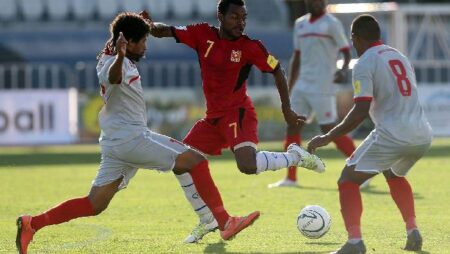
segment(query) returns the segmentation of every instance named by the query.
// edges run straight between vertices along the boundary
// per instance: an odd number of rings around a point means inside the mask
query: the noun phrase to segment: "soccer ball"
[[[321,237],[327,233],[331,225],[331,218],[327,211],[323,208],[317,205],[310,205],[303,208],[300,212],[297,217],[297,227],[300,232],[305,236],[312,239],[316,239]]]

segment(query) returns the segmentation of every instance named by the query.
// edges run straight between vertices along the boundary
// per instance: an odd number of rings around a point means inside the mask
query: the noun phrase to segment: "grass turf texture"
[[[242,215],[258,209],[263,213],[254,225],[237,236],[233,241],[223,242],[217,232],[206,236],[200,244],[185,245],[181,242],[197,222],[197,217],[185,199],[180,187],[172,173],[162,174],[147,170],[140,170],[127,189],[118,193],[106,211],[99,216],[79,219],[60,225],[47,227],[38,232],[29,248],[30,254],[37,253],[305,253],[327,253],[336,249],[347,240],[340,212],[336,181],[344,164],[344,157],[331,145],[318,152],[327,164],[327,173],[319,174],[302,169],[298,170],[301,188],[288,188],[268,189],[266,185],[284,177],[286,171],[269,172],[256,176],[249,176],[239,173],[231,154],[227,152],[221,157],[211,158],[212,174],[221,192],[226,207],[231,214]],[[0,177],[1,181],[0,204],[0,253],[15,253],[15,218],[21,214],[37,214],[69,198],[86,195],[96,174],[100,156],[98,145],[78,145],[74,146],[56,146],[28,148],[0,148]],[[423,253],[450,253],[450,139],[436,139],[427,155],[413,168],[408,177],[413,189],[416,202],[417,220],[424,238]],[[369,253],[408,253],[401,250],[405,242],[405,232],[401,216],[390,196],[387,185],[382,176],[377,176],[366,191],[362,193],[364,208],[362,223],[363,234]],[[327,209],[333,219],[330,231],[322,239],[310,240],[302,236],[296,229],[296,216],[300,209],[308,204],[317,204]],[[281,142],[260,144],[260,149],[280,149]]]

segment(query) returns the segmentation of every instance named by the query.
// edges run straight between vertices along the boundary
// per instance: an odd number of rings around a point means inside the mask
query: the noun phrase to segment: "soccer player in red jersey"
[[[27,254],[29,245],[33,238],[35,233],[47,226],[59,224],[81,217],[96,216],[105,210],[117,192],[126,187],[139,168],[152,169],[163,172],[172,171],[176,174],[188,174],[194,182],[199,183],[198,193],[210,207],[223,240],[230,240],[241,231],[252,224],[259,216],[259,211],[255,211],[247,216],[241,217],[230,216],[224,206],[219,193],[210,175],[208,162],[202,154],[186,145],[171,138],[151,131],[147,128],[146,109],[143,89],[141,85],[140,75],[135,63],[139,61],[144,55],[150,28],[147,22],[139,15],[132,13],[120,13],[110,24],[111,37],[104,49],[98,56],[97,75],[101,84],[101,94],[104,100],[104,105],[99,115],[99,121],[102,132],[99,140],[102,152],[100,167],[88,195],[78,198],[69,199],[46,211],[35,216],[23,215],[17,219],[17,229],[16,244],[19,254]]]
[[[247,11],[243,0],[221,0],[218,4],[217,16],[220,23],[219,28],[203,23],[176,27],[151,21],[151,34],[156,37],[174,37],[178,43],[183,43],[197,52],[200,65],[207,110],[206,117],[198,121],[182,141],[208,155],[220,155],[223,148],[230,148],[234,153],[238,168],[243,174],[258,174],[265,171],[282,169],[291,166],[302,166],[320,172],[324,171],[324,165],[319,158],[296,145],[290,146],[287,152],[277,152],[257,151],[256,146],[258,142],[257,131],[257,116],[251,100],[247,94],[247,79],[253,64],[263,72],[272,73],[281,99],[282,112],[286,121],[289,126],[298,126],[304,124],[304,118],[297,115],[291,108],[286,78],[278,60],[268,52],[260,41],[251,39],[243,33],[246,25]],[[186,240],[186,242],[196,242],[214,227],[214,218],[209,215],[208,207],[202,205],[202,200],[192,198],[195,194],[195,187],[186,173],[187,177],[177,176],[182,186],[187,186],[189,190],[185,189],[186,196],[200,218],[200,224]]]
[[[312,118],[313,113],[322,133],[326,133],[336,125],[337,115],[334,83],[345,83],[348,67],[351,57],[349,44],[342,23],[334,16],[326,12],[327,0],[306,0],[305,2],[308,13],[297,19],[293,29],[293,39],[294,49],[289,66],[288,86],[290,90],[290,96],[292,107],[296,113]],[[285,178],[269,185],[268,188],[279,187],[298,187],[297,167],[289,167]],[[346,157],[350,157],[355,149],[353,141],[349,136],[345,135],[334,139],[336,146]],[[301,137],[302,128],[295,126],[287,126],[284,148],[293,143],[301,144],[302,136]],[[342,53],[344,60],[342,69],[336,70],[336,61]]]

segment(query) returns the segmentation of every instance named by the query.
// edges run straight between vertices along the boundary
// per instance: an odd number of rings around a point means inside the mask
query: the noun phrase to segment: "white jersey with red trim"
[[[108,77],[108,71],[116,57],[109,55],[103,55],[99,60],[96,68],[101,90],[101,94],[105,103],[99,114],[99,122],[101,130],[100,144],[110,146],[124,143],[138,136],[147,130],[147,120],[146,107],[139,73],[135,64],[127,58],[124,59],[122,70],[122,80],[120,84],[110,84]]]
[[[294,89],[299,89],[303,92],[307,93],[322,94],[334,94],[334,89],[332,85],[336,69],[336,63],[340,51],[349,49],[350,47],[345,35],[342,23],[337,18],[330,14],[326,13],[314,20],[311,20],[311,14],[307,14],[297,19],[295,23],[293,33],[294,49],[300,52],[301,57],[299,77],[295,85]]]
[[[370,116],[375,125],[375,133],[378,133],[398,144],[405,145],[418,145],[431,142],[432,136],[431,128],[427,120],[419,101],[414,70],[407,57],[402,54],[394,48],[378,43],[364,52],[354,67],[353,72],[354,101],[371,100],[370,111]]]

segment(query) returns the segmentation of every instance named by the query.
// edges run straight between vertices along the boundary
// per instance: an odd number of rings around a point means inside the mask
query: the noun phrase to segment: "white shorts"
[[[356,164],[355,171],[373,174],[377,174],[387,170],[392,169],[393,173],[398,176],[405,176],[411,168],[425,153],[429,148],[431,143],[416,145],[401,145],[394,143],[388,139],[383,137],[377,133],[371,132],[367,138],[361,143],[350,157],[346,161],[346,166],[352,166]]]
[[[171,171],[174,167],[177,156],[185,152],[190,148],[182,143],[167,136],[156,133],[150,131],[146,131],[137,137],[123,144],[112,146],[101,146],[102,152],[102,156],[99,170],[92,186],[102,186],[110,183],[122,177],[124,177],[118,189],[123,189],[128,185],[129,181],[136,173],[138,168],[153,169],[163,172]]]
[[[291,93],[290,100],[292,109],[298,114],[305,116],[308,118],[311,116],[312,112],[315,112],[317,120],[320,125],[325,125],[335,123],[337,119],[336,102],[336,96],[334,95],[310,94],[306,94],[298,89],[293,89]]]

